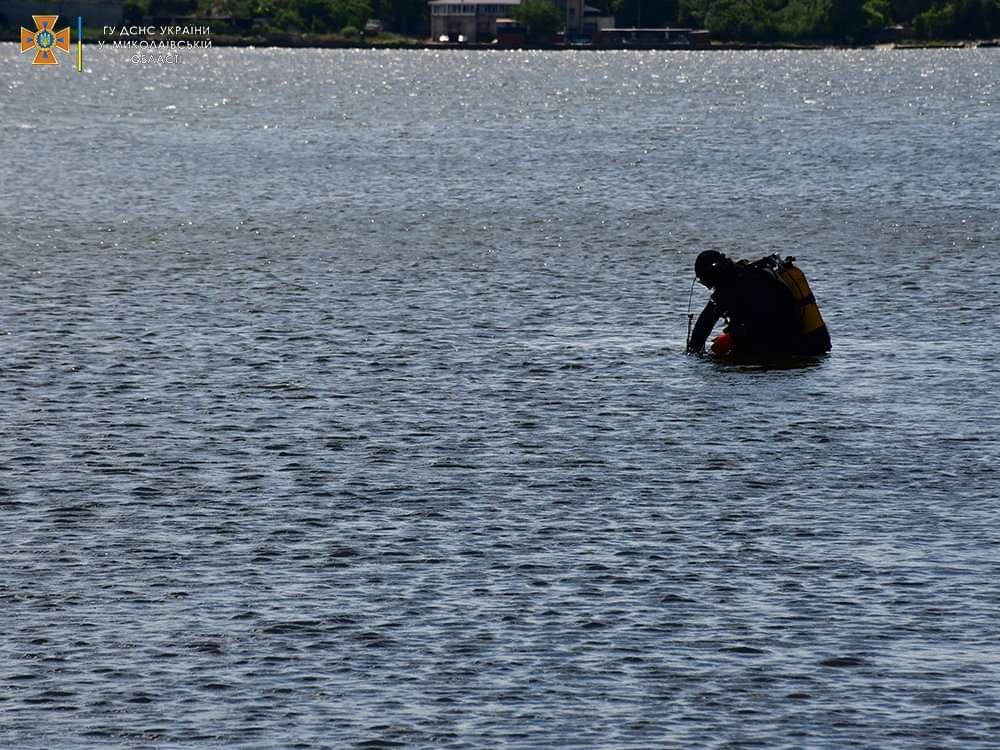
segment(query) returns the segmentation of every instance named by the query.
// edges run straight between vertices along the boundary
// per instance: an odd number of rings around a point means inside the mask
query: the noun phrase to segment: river
[[[593,748],[995,748],[1000,732],[1000,548],[996,376],[1000,237],[1000,54],[995,49],[708,52],[526,52],[213,49],[185,52],[182,63],[135,65],[123,49],[88,49],[84,66],[32,67],[15,44],[0,45],[0,415],[0,627],[0,745],[12,748]],[[751,258],[774,252],[795,256],[811,281],[834,342],[829,356],[794,367],[766,367],[684,355],[688,318],[706,299],[691,270],[703,248]]]

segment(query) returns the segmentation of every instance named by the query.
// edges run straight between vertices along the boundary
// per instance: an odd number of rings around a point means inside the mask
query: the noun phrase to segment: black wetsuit
[[[819,354],[829,350],[829,336],[824,342],[803,336],[799,307],[788,288],[770,272],[745,262],[741,262],[733,265],[733,272],[718,283],[708,303],[697,319],[687,351],[700,352],[717,321],[724,316],[729,320],[726,329],[733,339],[733,354],[756,356],[779,356],[795,354]]]

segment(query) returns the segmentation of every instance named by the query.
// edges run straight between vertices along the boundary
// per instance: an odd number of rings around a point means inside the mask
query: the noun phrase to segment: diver
[[[778,255],[767,256],[756,261],[734,261],[718,251],[706,250],[697,255],[694,271],[699,282],[714,292],[699,316],[687,343],[688,353],[700,353],[718,320],[725,317],[725,343],[712,349],[722,354],[728,346],[734,355],[776,357],[792,355],[819,355],[831,350],[831,342],[814,297],[800,269],[793,265],[794,258],[781,259]]]

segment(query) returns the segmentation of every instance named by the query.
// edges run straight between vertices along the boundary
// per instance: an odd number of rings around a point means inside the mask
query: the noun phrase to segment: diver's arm
[[[710,333],[721,316],[721,311],[711,298],[696,321],[694,328],[687,346],[687,352],[692,353],[701,352]]]

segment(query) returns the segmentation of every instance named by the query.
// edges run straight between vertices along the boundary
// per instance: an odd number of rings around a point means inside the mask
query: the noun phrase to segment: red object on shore
[[[727,333],[722,333],[713,340],[710,347],[712,352],[718,354],[725,354],[731,351],[733,342],[731,336]]]

